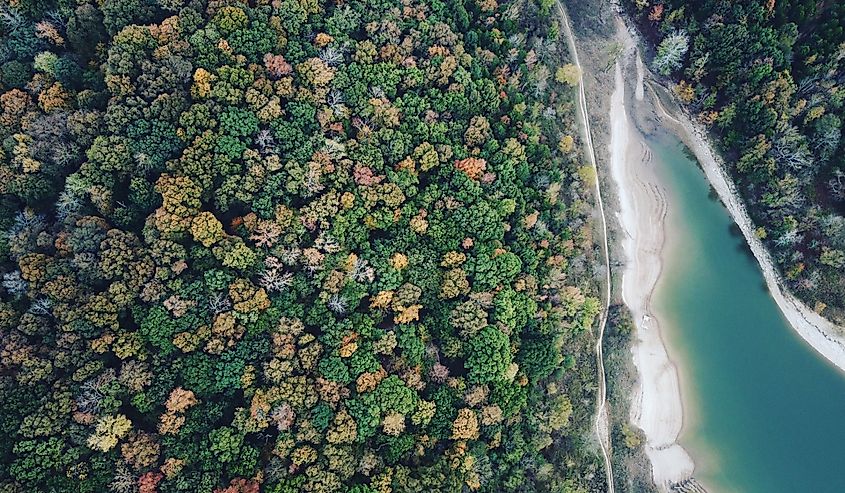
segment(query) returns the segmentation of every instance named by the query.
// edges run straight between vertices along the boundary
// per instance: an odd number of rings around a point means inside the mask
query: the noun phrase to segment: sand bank
[[[616,185],[619,197],[619,209],[618,217],[623,233],[622,244],[625,262],[622,284],[622,298],[631,311],[637,326],[637,340],[632,348],[633,358],[639,376],[631,411],[632,422],[646,433],[645,451],[651,462],[654,483],[663,490],[667,490],[671,484],[690,478],[694,470],[694,464],[689,454],[677,442],[683,423],[683,410],[677,369],[667,353],[658,317],[652,310],[651,297],[661,273],[664,247],[664,226],[666,214],[666,195],[651,165],[651,153],[637,132],[632,129],[626,111],[625,88],[621,66],[617,61],[615,87],[610,106],[611,141],[610,148],[611,175]],[[638,82],[636,92],[639,100],[641,87]],[[643,79],[639,69],[638,81]]]

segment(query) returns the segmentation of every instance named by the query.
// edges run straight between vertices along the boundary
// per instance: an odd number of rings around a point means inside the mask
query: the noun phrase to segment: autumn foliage
[[[580,450],[591,413],[565,404],[592,407],[591,327],[598,312],[590,214],[592,188],[580,167],[570,66],[547,2],[462,1],[181,0],[15,1],[0,4],[0,436],[0,490],[171,493],[498,491],[586,491],[598,478],[590,451]],[[558,382],[572,398],[551,406],[547,387]],[[576,354],[580,366],[565,365]]]

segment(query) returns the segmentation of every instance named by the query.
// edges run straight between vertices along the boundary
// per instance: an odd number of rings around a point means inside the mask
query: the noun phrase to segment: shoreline
[[[704,127],[693,119],[677,101],[670,91],[646,69],[646,82],[655,100],[655,107],[663,116],[658,115],[667,130],[673,132],[694,154],[711,185],[741,231],[764,276],[767,288],[789,324],[803,341],[828,362],[839,370],[845,372],[845,329],[816,312],[793,294],[785,284],[772,259],[769,251],[754,232],[754,226],[741,196],[729,175],[722,156],[714,151],[715,147],[710,136]],[[617,18],[623,22],[625,34],[635,45],[639,57],[639,47],[643,42],[638,32],[624,12],[617,9]],[[662,99],[657,93],[655,86],[659,87],[673,107],[667,110]]]
[[[845,371],[845,339],[842,335],[842,329],[810,308],[789,291],[775,267],[774,263],[768,250],[754,232],[754,225],[735,186],[728,175],[723,159],[713,149],[710,138],[701,125],[693,121],[685,111],[672,99],[674,114],[667,110],[656,91],[652,82],[647,82],[654,95],[657,109],[661,112],[667,129],[676,134],[695,155],[709,182],[734,221],[740,229],[762,272],[769,292],[789,324],[805,343],[826,360],[841,371]],[[668,91],[664,86],[658,85],[662,91]]]
[[[645,67],[639,51],[641,40],[623,12],[617,12],[620,34],[626,50],[619,63],[627,63],[628,68],[636,67],[636,75],[630,69],[622,83],[628,85],[633,97],[622,100],[622,115],[627,108],[631,111],[627,125],[638,126],[642,108],[634,109],[645,101],[645,110],[652,114],[661,129],[676,136],[690,149],[732,220],[738,226],[762,273],[770,296],[774,299],[782,315],[798,337],[829,364],[845,372],[845,330],[813,310],[791,292],[777,269],[769,251],[757,236],[743,199],[730,177],[722,157],[718,153],[708,132],[678,102],[671,91]],[[680,384],[687,385],[682,367],[675,364],[667,355],[665,360],[675,373],[676,390],[664,385],[662,398],[671,403],[677,397],[682,402],[676,416],[655,428],[648,418],[648,385],[652,386],[652,394],[661,390],[654,381],[654,368],[642,367],[641,360],[648,332],[655,329],[645,323],[625,291],[629,268],[626,263],[623,279],[623,299],[634,314],[637,331],[631,350],[641,383],[637,384],[631,410],[631,421],[645,432],[647,440],[644,449],[651,463],[654,485],[662,491],[669,489],[673,483],[691,478],[697,462],[707,463],[714,459],[710,450],[701,450],[693,446],[687,450],[677,444],[677,440],[685,425],[694,404],[684,399]],[[630,149],[620,150],[611,148],[611,169],[620,197],[620,210],[625,206],[624,194],[636,194],[618,183],[614,168],[618,165],[614,154],[627,154],[630,164],[638,162]],[[629,258],[628,231],[631,227],[625,224],[624,215],[620,212],[623,234],[620,243],[625,249],[625,256]],[[620,111],[611,103],[611,119],[613,130],[617,130],[615,120]],[[661,335],[658,327],[656,336],[665,352],[669,340]],[[657,437],[665,438],[666,450],[675,450],[675,456],[663,452]],[[626,131],[636,139],[646,130],[634,128]],[[663,250],[661,259],[665,262],[670,252]],[[664,409],[657,409],[657,413],[671,414]],[[671,436],[670,430],[678,429],[678,434]],[[651,354],[651,358],[659,359],[662,355]],[[689,452],[696,452],[694,462]],[[661,402],[662,407],[675,407]],[[673,322],[662,317],[661,322]]]
[[[678,368],[668,354],[659,319],[652,305],[652,295],[660,279],[665,252],[666,195],[650,164],[651,152],[640,134],[633,126],[627,115],[624,80],[620,63],[616,62],[616,85],[610,103],[610,165],[612,178],[616,185],[619,201],[618,219],[623,233],[622,248],[626,260],[621,284],[623,300],[631,311],[637,328],[635,342],[630,349],[639,376],[631,409],[631,419],[646,435],[645,452],[651,463],[653,481],[660,490],[668,491],[674,484],[690,479],[695,469],[691,455],[677,442],[684,425],[683,405]],[[642,63],[638,62],[634,94],[638,101],[643,97],[643,78]],[[627,55],[624,60],[631,61]]]

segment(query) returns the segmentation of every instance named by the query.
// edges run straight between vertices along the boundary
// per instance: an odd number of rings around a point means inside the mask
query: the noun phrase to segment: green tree
[[[466,361],[468,372],[468,380],[472,383],[481,384],[503,379],[511,363],[510,341],[507,335],[492,326],[487,326],[469,340],[470,351]]]

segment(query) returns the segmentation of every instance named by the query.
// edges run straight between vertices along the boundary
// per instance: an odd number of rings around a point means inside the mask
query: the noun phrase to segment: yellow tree
[[[191,222],[191,233],[194,239],[199,242],[205,247],[210,247],[223,239],[226,235],[223,229],[222,223],[210,212],[204,211],[193,218]]]
[[[476,414],[472,409],[464,408],[459,410],[456,418],[453,422],[451,439],[456,440],[476,440],[479,436],[479,424]]]
[[[576,66],[570,63],[571,64],[566,64],[558,68],[555,73],[555,80],[560,83],[564,83],[570,86],[574,86],[578,84],[581,74],[580,69]]]
[[[125,437],[130,431],[132,427],[131,421],[125,416],[121,414],[113,416],[106,416],[101,418],[96,425],[95,432],[88,438],[87,443],[90,448],[104,452],[108,451],[117,445],[119,439]]]
[[[157,209],[153,215],[153,223],[165,238],[178,240],[182,238],[186,232],[190,230],[192,219],[197,213],[201,205],[199,197],[201,193],[200,188],[194,184],[192,180],[183,176],[174,176],[164,173],[156,182],[155,190],[162,196],[163,203],[161,207]]]

